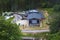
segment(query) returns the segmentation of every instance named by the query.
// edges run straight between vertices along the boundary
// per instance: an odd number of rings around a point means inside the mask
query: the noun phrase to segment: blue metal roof
[[[42,13],[36,12],[29,12],[27,18],[28,19],[34,19],[32,18],[40,19],[44,18],[44,15]]]

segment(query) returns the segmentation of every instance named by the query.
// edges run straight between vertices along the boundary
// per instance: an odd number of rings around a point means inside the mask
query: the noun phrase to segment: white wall
[[[29,21],[27,20],[20,20],[15,23],[18,25],[20,24],[20,26],[29,26]]]

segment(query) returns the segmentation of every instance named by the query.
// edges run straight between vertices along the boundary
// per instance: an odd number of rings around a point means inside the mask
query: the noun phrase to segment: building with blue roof
[[[40,21],[44,18],[44,15],[36,10],[29,10],[28,13],[27,20],[29,20],[29,24],[30,26],[35,25],[35,26],[38,25],[36,26],[40,25]]]

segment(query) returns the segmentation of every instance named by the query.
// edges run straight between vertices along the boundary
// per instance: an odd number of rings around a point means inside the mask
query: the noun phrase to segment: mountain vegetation
[[[48,35],[47,40],[60,40],[60,0],[0,0],[0,16],[2,15],[2,12],[9,11],[20,11],[32,9],[40,9],[47,10],[49,14],[50,30],[50,33]],[[9,22],[4,20],[4,18],[0,17],[0,35],[0,40],[19,40],[19,39],[21,35],[19,29],[19,28],[16,24],[12,24]],[[20,35],[20,36],[19,37],[19,35]]]

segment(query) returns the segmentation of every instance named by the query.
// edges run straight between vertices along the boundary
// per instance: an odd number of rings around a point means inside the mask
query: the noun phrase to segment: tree
[[[17,11],[30,9],[41,8],[52,8],[54,5],[59,4],[60,4],[60,0],[0,0],[0,9],[2,9],[4,11],[12,11],[17,10]]]
[[[60,10],[60,4],[58,4],[53,7],[53,8],[55,12],[59,12]]]
[[[52,14],[50,14],[51,18],[50,27],[50,34],[48,36],[47,40],[60,40],[60,5],[55,5],[52,9],[54,10],[50,11]]]
[[[51,26],[50,27],[51,33],[55,33],[59,32],[60,28],[60,18],[59,17],[57,18],[52,22],[51,21]]]
[[[21,32],[19,28],[20,27],[15,24],[10,23],[12,22],[6,21],[5,21],[3,17],[0,17],[0,40],[21,40],[21,35],[22,37]]]
[[[60,32],[53,34],[49,34],[47,40],[60,40]]]
[[[49,23],[51,24],[50,27],[51,33],[55,33],[59,32],[60,28],[60,14],[59,9],[60,11],[60,5],[57,5],[53,7],[53,13],[51,14],[52,16],[51,15],[52,20],[51,18],[52,22]]]

